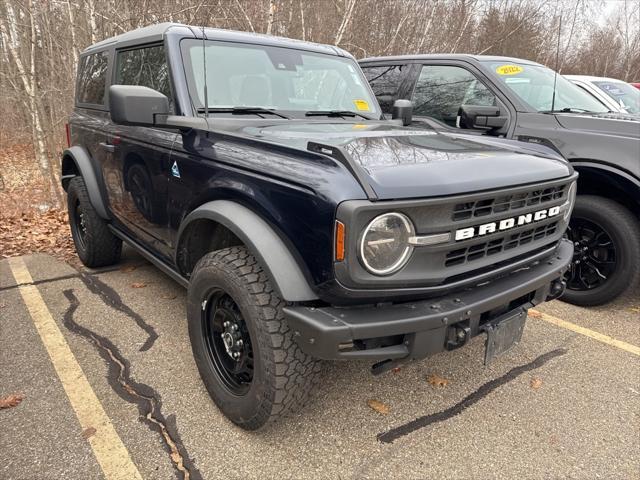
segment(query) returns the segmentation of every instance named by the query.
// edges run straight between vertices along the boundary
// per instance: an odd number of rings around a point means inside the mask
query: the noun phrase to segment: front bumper
[[[419,359],[443,350],[455,348],[482,331],[483,325],[508,312],[518,310],[525,312],[529,308],[551,298],[557,298],[562,292],[562,277],[572,258],[573,244],[563,238],[553,254],[507,275],[439,298],[404,303],[347,307],[323,307],[289,306],[284,308],[285,316],[297,342],[306,353],[321,359],[366,359],[375,361],[391,359]]]

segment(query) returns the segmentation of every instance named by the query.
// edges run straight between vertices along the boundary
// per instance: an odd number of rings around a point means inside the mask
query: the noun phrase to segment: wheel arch
[[[575,170],[579,172],[578,187],[578,194],[584,194],[601,196],[615,201],[623,205],[630,210],[640,219],[640,181],[629,173],[611,166],[585,160],[571,161]]]
[[[61,169],[62,175],[62,186],[66,192],[69,182],[72,178],[79,175],[83,177],[89,196],[92,205],[100,217],[107,220],[110,220],[107,210],[100,188],[99,182],[90,157],[88,153],[83,147],[77,146],[73,146],[63,152]]]
[[[175,252],[175,264],[183,275],[189,275],[198,260],[205,254],[211,251],[237,245],[244,245],[258,258],[280,296],[286,301],[295,302],[316,300],[318,296],[313,292],[305,275],[289,249],[270,225],[256,213],[241,204],[227,200],[212,200],[195,209],[182,221],[178,234]]]

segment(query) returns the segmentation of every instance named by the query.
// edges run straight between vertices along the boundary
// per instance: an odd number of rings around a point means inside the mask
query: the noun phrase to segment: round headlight
[[[414,236],[415,232],[414,226],[408,217],[400,213],[388,213],[379,216],[372,220],[364,230],[360,244],[360,257],[363,264],[368,271],[376,275],[388,275],[397,271],[404,266],[414,248],[409,243],[409,237]]]
[[[573,182],[569,188],[567,195],[567,199],[565,203],[566,207],[564,211],[563,218],[566,222],[568,220],[572,212],[575,201],[576,195],[577,186],[577,182]]]

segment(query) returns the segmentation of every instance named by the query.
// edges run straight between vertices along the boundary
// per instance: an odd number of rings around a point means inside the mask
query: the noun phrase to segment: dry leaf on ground
[[[530,383],[530,387],[534,389],[538,389],[542,386],[543,382],[542,379],[538,378],[539,377],[535,377],[531,379]]]
[[[387,415],[390,411],[390,407],[387,405],[377,400],[373,399],[369,399],[367,402],[368,406],[374,410],[375,411],[383,415]]]
[[[85,439],[87,439],[94,435],[95,434],[97,430],[93,427],[89,427],[85,429],[84,429],[82,433],[82,437]]]
[[[147,286],[147,284],[142,282],[135,282],[130,285],[133,288],[143,288]]]
[[[437,387],[444,387],[448,385],[449,381],[449,380],[440,376],[436,374],[431,374],[427,379],[427,380],[432,386]]]
[[[160,296],[162,297],[160,298],[164,299],[171,300],[176,298],[178,296],[175,294],[164,294]]]
[[[640,313],[640,307],[631,307],[629,310],[633,313]]]
[[[392,370],[392,372],[397,374],[398,373],[401,371],[401,367],[394,367]]]
[[[542,318],[542,313],[535,310],[529,310],[528,312],[528,316],[534,318]]]
[[[24,394],[12,394],[0,397],[0,409],[11,408],[16,406],[21,403],[24,398]]]
[[[133,265],[124,265],[118,270],[123,273],[129,273],[135,270],[136,270],[137,266]]]

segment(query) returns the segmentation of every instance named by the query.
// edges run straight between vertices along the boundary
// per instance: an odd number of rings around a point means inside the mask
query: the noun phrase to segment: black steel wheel
[[[237,396],[246,394],[253,380],[253,353],[250,335],[247,326],[237,305],[229,295],[220,290],[216,289],[211,292],[206,301],[205,308],[202,312],[202,325],[208,357],[222,382],[229,391]]]
[[[243,245],[219,250],[205,255],[199,260],[192,273],[188,290],[187,314],[191,344],[195,361],[203,381],[212,399],[223,413],[234,423],[247,430],[255,430],[302,407],[319,377],[321,363],[300,349],[282,311],[285,303],[275,291],[257,259]]]
[[[111,265],[117,262],[121,256],[122,241],[113,234],[109,229],[107,221],[99,216],[91,203],[86,186],[82,177],[76,176],[70,180],[67,191],[67,207],[71,233],[78,256],[85,266],[93,268]]]
[[[636,290],[640,281],[640,225],[638,220],[627,208],[608,198],[588,195],[578,195],[567,233],[574,245],[574,255],[570,269],[567,273],[567,289],[560,299],[581,306],[599,305],[612,301],[627,290]]]

